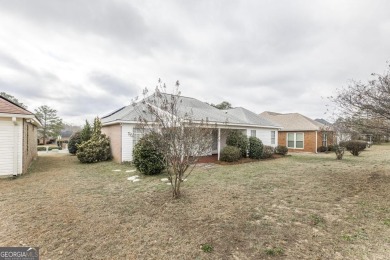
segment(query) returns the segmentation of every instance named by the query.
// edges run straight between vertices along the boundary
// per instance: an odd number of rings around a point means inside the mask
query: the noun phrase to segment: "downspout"
[[[318,145],[318,133],[317,132],[319,131],[315,131],[316,137],[316,141],[315,152],[317,155],[318,151],[317,153]]]
[[[18,138],[18,125],[16,119],[16,117],[12,117],[12,121],[14,125],[14,129],[13,133],[14,141],[13,139],[14,144],[13,155],[13,174],[15,177],[18,173],[18,145],[19,147]]]
[[[221,128],[218,128],[218,139],[217,137],[218,143],[217,151],[218,155],[218,162],[220,159],[220,149],[221,151],[220,147],[221,143],[220,141],[221,137]]]

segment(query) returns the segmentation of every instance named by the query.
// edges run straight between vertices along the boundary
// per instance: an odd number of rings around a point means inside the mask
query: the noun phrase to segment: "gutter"
[[[209,121],[208,123],[208,127],[213,128],[214,126],[224,128],[228,128],[230,127],[228,126],[240,128],[238,127],[245,128],[249,127],[260,128],[268,128],[280,130],[283,127],[279,126],[270,126],[252,125],[248,125],[229,123],[213,122]],[[116,120],[118,121],[113,121],[107,122],[102,124],[102,126],[107,126],[117,124],[138,124],[141,122],[135,121],[130,121],[120,120]],[[195,123],[199,123],[202,121],[192,121]]]

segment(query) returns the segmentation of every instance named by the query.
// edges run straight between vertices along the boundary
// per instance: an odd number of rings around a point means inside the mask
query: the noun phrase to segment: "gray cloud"
[[[322,117],[326,109],[323,97],[347,83],[349,79],[367,80],[371,72],[383,72],[390,48],[390,18],[388,14],[390,2],[382,0],[342,1],[273,1],[269,0],[255,1],[141,1],[97,0],[43,1],[1,0],[0,21],[4,28],[0,33],[0,70],[6,68],[16,72],[0,78],[1,91],[11,92],[28,105],[35,106],[47,102],[57,107],[63,116],[77,121],[77,115],[81,118],[104,114],[129,103],[131,98],[140,94],[143,87],[154,88],[156,81],[160,76],[170,87],[177,80],[181,80],[183,94],[215,104],[226,100],[237,106],[247,107],[257,113],[266,110],[282,112],[299,112],[312,117]],[[11,32],[16,28],[20,33],[15,36]]]
[[[28,74],[32,76],[36,76],[37,74],[37,72],[33,69],[23,64],[19,61],[13,57],[7,54],[0,52],[0,64],[1,64],[7,68],[14,70],[18,72],[24,73]]]
[[[137,92],[138,88],[132,83],[127,82],[113,75],[109,75],[105,73],[97,72],[93,72],[89,77],[90,81],[95,84],[106,92],[108,95],[113,96],[123,96],[130,98],[137,95]]]

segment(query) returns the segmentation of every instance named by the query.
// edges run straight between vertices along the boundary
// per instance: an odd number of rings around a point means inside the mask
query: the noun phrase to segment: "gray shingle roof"
[[[203,120],[207,120],[212,123],[218,123],[235,124],[245,126],[254,126],[279,128],[280,126],[246,109],[241,107],[228,110],[220,110],[194,98],[186,97],[181,96],[178,108],[180,117],[184,117],[185,114],[189,114],[193,119],[198,121]],[[140,115],[149,120],[153,119],[148,112],[147,106],[140,101],[134,105],[130,105],[117,110],[101,118],[103,125],[106,124],[118,122],[137,122]],[[165,98],[169,98],[170,94],[165,94]],[[152,98],[150,97],[144,99],[147,100]]]
[[[273,112],[266,111],[260,114],[260,115],[268,119],[269,120],[281,125],[283,127],[282,131],[318,131],[327,127],[323,124],[298,113],[295,113],[281,114]]]

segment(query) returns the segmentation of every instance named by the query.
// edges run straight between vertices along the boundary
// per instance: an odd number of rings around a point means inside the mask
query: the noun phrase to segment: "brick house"
[[[225,110],[220,110],[194,98],[180,96],[180,115],[192,114],[195,121],[200,122],[206,119],[210,124],[210,137],[212,141],[212,145],[205,156],[214,155],[219,159],[221,150],[226,146],[226,139],[229,131],[234,130],[241,131],[244,135],[257,137],[262,140],[263,144],[271,146],[276,146],[278,142],[278,131],[280,126],[269,121],[253,112],[241,107]],[[147,109],[143,102],[121,108],[103,117],[102,118],[102,133],[106,134],[110,139],[111,145],[111,150],[114,161],[118,162],[133,161],[132,152],[133,148],[142,136],[142,132],[140,128],[138,119],[141,113],[145,113]]]
[[[283,114],[267,111],[260,114],[263,117],[283,127],[282,129],[278,131],[278,144],[288,147],[289,151],[296,152],[311,152],[316,153],[318,148],[321,146],[328,147],[329,145],[333,145],[334,136],[333,131],[330,126],[318,122],[298,113],[293,113]]]
[[[15,175],[25,173],[33,160],[37,157],[37,128],[41,126],[41,124],[34,114],[20,106],[5,98],[0,95],[0,172],[0,176]]]

